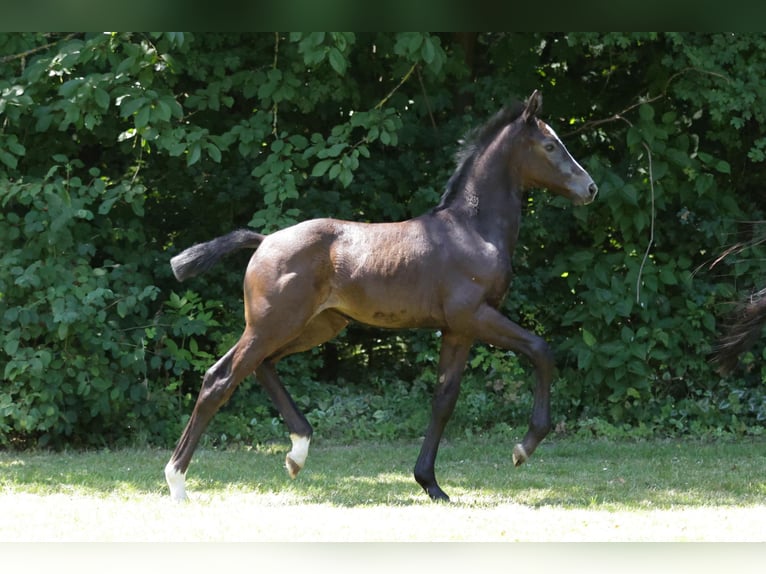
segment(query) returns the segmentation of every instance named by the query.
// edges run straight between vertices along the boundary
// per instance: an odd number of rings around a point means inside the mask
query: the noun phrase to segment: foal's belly
[[[352,288],[340,293],[333,307],[340,312],[358,322],[382,328],[438,328],[442,322],[440,310],[428,293],[419,292],[415,289],[407,291],[401,288],[386,289],[383,284],[370,289]]]

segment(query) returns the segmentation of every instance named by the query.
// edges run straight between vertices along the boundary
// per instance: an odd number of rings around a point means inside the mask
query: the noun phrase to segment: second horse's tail
[[[725,333],[718,342],[715,349],[714,361],[719,365],[719,372],[724,373],[729,372],[737,364],[737,360],[740,354],[746,351],[758,340],[763,326],[766,321],[766,289],[762,289],[748,298],[737,310],[734,315],[734,320],[728,325]]]
[[[194,245],[172,258],[170,262],[175,277],[180,281],[204,273],[212,267],[224,256],[236,250],[247,248],[257,248],[266,236],[248,229],[240,229],[207,242]]]

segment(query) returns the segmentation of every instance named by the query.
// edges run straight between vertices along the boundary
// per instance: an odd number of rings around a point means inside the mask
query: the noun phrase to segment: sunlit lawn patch
[[[188,472],[191,503],[177,504],[170,502],[161,472],[169,452],[153,450],[98,451],[79,453],[0,453],[0,541],[35,540],[97,541],[288,540],[766,540],[766,445],[761,441],[714,443],[674,441],[618,442],[559,439],[545,442],[526,466],[514,468],[503,445],[486,439],[448,441],[441,450],[436,472],[453,501],[449,504],[433,504],[412,479],[411,471],[419,446],[416,442],[346,446],[316,441],[303,472],[292,482],[282,467],[287,445],[223,451],[199,450]]]

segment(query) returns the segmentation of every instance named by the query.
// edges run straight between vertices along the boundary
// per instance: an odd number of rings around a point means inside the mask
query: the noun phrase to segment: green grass
[[[410,474],[420,445],[412,442],[344,446],[315,441],[304,471],[292,482],[282,466],[288,445],[222,451],[198,450],[186,477],[192,503],[175,505],[168,498],[162,471],[170,452],[154,450],[99,451],[79,453],[0,453],[0,540],[154,541],[303,540],[766,540],[766,440],[748,440],[713,443],[686,441],[611,442],[558,439],[545,441],[526,465],[514,469],[509,456],[512,442],[484,439],[447,441],[442,447],[437,464],[437,478],[453,500],[449,505],[431,503]]]

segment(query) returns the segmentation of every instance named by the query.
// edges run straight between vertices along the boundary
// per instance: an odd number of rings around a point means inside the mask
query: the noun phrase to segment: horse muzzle
[[[595,182],[591,181],[587,188],[586,192],[584,193],[577,194],[573,201],[574,205],[587,205],[593,202],[597,195],[598,191],[598,187]]]

